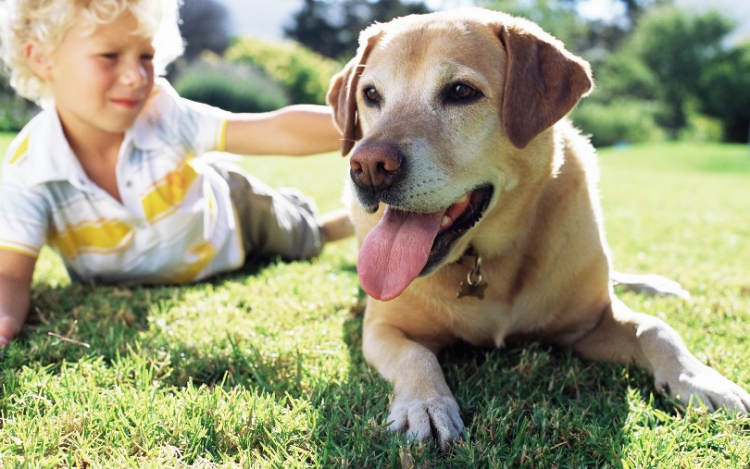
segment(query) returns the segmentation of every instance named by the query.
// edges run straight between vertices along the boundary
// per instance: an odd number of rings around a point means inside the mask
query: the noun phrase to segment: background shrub
[[[213,56],[204,56],[203,58],[179,69],[173,82],[176,90],[182,97],[214,106],[233,112],[264,112],[278,109],[290,103],[285,88],[268,77],[260,70],[249,65],[233,64],[222,62]]]
[[[591,141],[594,146],[599,147],[622,143],[648,142],[663,139],[665,133],[655,124],[656,106],[649,102],[637,100],[616,100],[609,103],[583,100],[572,114],[572,119],[584,134],[591,134]]]
[[[295,42],[268,42],[253,38],[240,38],[225,52],[225,58],[231,62],[253,65],[263,70],[267,75],[285,86],[292,103],[325,104],[325,97],[331,77],[342,68],[341,64],[314,52]]]
[[[687,126],[679,131],[678,136],[679,140],[698,142],[722,142],[725,138],[725,133],[722,122],[720,119],[703,114],[695,111],[692,111],[687,113]]]
[[[18,96],[8,83],[7,77],[0,73],[0,131],[13,132],[18,132],[38,111],[38,107],[33,103],[25,99]]]
[[[16,96],[0,95],[0,131],[7,132],[17,132],[21,130],[38,111],[37,107],[28,101]]]

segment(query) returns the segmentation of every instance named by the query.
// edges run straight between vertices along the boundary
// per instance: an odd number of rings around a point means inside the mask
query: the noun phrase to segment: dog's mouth
[[[391,206],[387,207],[383,217],[367,236],[361,248],[357,264],[360,281],[365,291],[372,297],[379,300],[387,301],[400,295],[416,277],[426,275],[438,268],[449,254],[454,244],[481,219],[488,206],[494,192],[492,186],[486,185],[473,190],[446,208],[432,213],[418,213],[400,210]]]
[[[419,275],[425,275],[435,270],[450,252],[451,247],[455,241],[461,237],[481,219],[490,202],[493,192],[492,186],[483,186],[466,195],[460,200],[447,208],[441,222],[441,227],[433,243],[427,262]]]

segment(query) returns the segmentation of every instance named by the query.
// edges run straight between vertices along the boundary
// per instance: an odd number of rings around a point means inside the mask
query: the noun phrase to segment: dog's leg
[[[410,339],[400,330],[387,324],[371,324],[366,321],[363,332],[363,349],[366,359],[394,386],[394,396],[389,416],[390,430],[396,432],[405,432],[411,440],[426,441],[434,437],[437,441],[441,451],[446,451],[451,443],[461,439],[464,427],[459,412],[459,408],[455,399],[447,384],[436,356],[437,348],[431,350],[425,346]]]
[[[605,310],[599,324],[591,331],[573,345],[574,350],[585,358],[612,361],[625,364],[633,362],[649,371],[654,378],[656,388],[665,392],[687,406],[695,399],[699,399],[708,410],[713,411],[721,408],[746,414],[750,409],[750,395],[737,385],[724,377],[715,370],[703,364],[691,354],[677,332],[664,322],[652,316],[632,311],[619,300],[615,299],[612,305]]]
[[[614,271],[610,271],[610,278],[613,283],[622,286],[626,289],[638,293],[644,293],[656,296],[675,296],[686,300],[690,298],[690,293],[686,290],[678,283],[670,279],[660,275],[654,274],[630,274]]]

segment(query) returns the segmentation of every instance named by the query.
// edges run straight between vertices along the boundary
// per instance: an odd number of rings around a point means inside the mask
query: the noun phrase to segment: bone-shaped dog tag
[[[467,280],[460,283],[461,289],[457,295],[457,298],[462,298],[467,296],[471,296],[476,297],[480,300],[484,298],[484,292],[488,286],[488,282],[481,281],[477,283],[470,282],[467,278]]]

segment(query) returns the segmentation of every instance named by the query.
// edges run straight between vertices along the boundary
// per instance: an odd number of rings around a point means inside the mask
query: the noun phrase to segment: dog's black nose
[[[350,159],[351,177],[357,186],[376,190],[390,186],[398,180],[402,173],[403,156],[396,146],[386,143],[365,143],[355,150]]]

